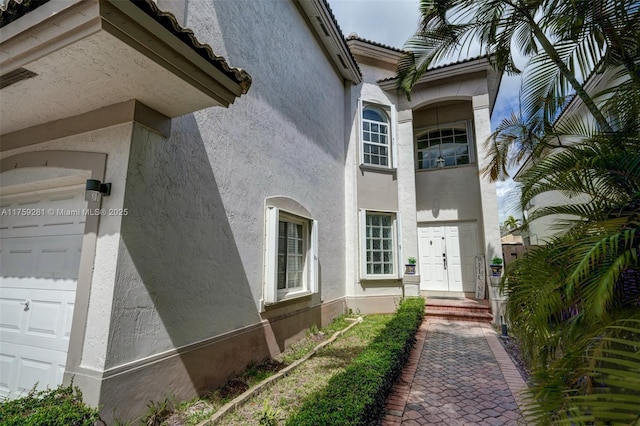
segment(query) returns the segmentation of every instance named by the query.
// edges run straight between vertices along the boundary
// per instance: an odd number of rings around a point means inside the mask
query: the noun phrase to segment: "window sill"
[[[362,277],[361,276],[360,281],[372,282],[387,281],[400,281],[403,279],[401,278],[400,278],[396,275],[378,275],[380,276],[372,275],[367,275],[369,276]]]
[[[397,169],[388,167],[371,165],[365,164],[360,164],[359,167],[361,171],[377,172],[381,173],[394,174],[397,172]]]
[[[441,171],[448,170],[465,168],[470,167],[475,167],[477,163],[471,163],[469,164],[453,166],[448,166],[441,168],[421,169],[415,169],[416,174],[417,173],[426,172]]]
[[[279,307],[288,304],[288,301],[292,303],[311,296],[315,293],[308,290],[296,292],[294,293],[288,294],[279,298],[277,302],[266,304],[263,305],[264,310],[271,308]]]

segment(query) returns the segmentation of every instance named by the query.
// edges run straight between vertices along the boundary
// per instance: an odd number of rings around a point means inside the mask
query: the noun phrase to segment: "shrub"
[[[90,426],[99,420],[98,411],[86,405],[82,400],[82,395],[79,389],[70,385],[66,387],[60,386],[55,389],[49,389],[37,392],[34,387],[28,394],[20,398],[0,403],[0,424],[7,426],[38,426],[42,425],[53,426]]]
[[[422,321],[424,314],[424,298],[406,299],[400,306],[393,318],[381,332],[345,370],[331,379],[325,388],[309,397],[298,413],[288,419],[287,424],[292,426],[345,425],[366,425],[375,424],[382,414],[386,399],[392,386],[399,376],[415,341],[415,334]]]

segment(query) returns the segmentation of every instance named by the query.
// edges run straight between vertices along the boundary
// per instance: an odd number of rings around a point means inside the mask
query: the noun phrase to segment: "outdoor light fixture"
[[[86,181],[85,198],[86,201],[99,201],[102,195],[109,196],[111,191],[111,183],[101,183],[101,181],[93,179],[89,179]]]

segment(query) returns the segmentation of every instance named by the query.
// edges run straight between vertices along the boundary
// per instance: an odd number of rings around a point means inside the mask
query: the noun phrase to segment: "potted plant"
[[[410,275],[415,275],[416,269],[416,258],[414,257],[408,257],[408,262],[405,266],[405,274]]]
[[[496,256],[492,259],[490,267],[491,271],[491,276],[494,277],[501,277],[502,273],[503,263],[503,259],[500,257]]]

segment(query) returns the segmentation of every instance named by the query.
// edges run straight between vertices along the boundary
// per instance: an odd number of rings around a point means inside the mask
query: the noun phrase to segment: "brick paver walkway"
[[[519,407],[520,402],[519,393],[525,386],[524,382],[490,326],[485,324],[430,319],[424,322],[417,336],[418,341],[412,352],[409,362],[403,371],[401,379],[394,387],[386,405],[386,413],[381,424],[413,426],[420,425],[514,425],[523,424]]]

